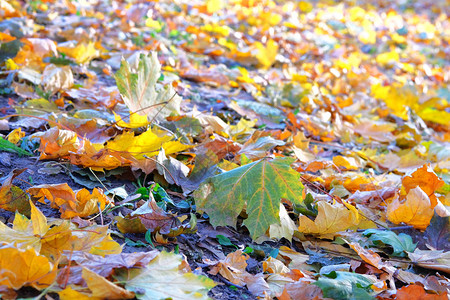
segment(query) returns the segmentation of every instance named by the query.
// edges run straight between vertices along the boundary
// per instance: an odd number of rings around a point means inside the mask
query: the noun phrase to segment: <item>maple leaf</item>
[[[31,218],[29,219],[18,213],[16,213],[12,228],[7,227],[4,223],[0,222],[0,241],[9,243],[13,243],[25,247],[30,246],[40,253],[56,261],[64,250],[83,250],[92,253],[104,255],[118,253],[120,253],[122,249],[118,243],[112,240],[109,234],[107,233],[108,227],[95,225],[86,228],[83,231],[73,230],[77,228],[67,221],[61,221],[53,223],[48,223],[47,219],[37,207],[30,201],[31,211]]]
[[[248,254],[243,253],[240,249],[236,251],[228,254],[226,258],[219,261],[214,265],[208,273],[215,275],[219,273],[225,278],[231,282],[238,285],[244,285],[246,277],[251,276],[246,270],[247,264],[246,260],[249,258]]]
[[[421,285],[414,284],[410,284],[412,285],[405,286],[398,290],[396,294],[396,299],[399,300],[419,299],[424,300],[446,300],[449,298],[448,297],[447,293],[437,294],[428,294],[425,290]]]
[[[387,216],[390,221],[396,224],[402,223],[403,222],[416,228],[421,230],[425,230],[429,224],[434,214],[434,210],[431,206],[430,198],[428,196],[420,187],[410,189],[406,197],[406,202],[401,203],[398,196],[390,203],[388,204],[387,211]]]
[[[138,136],[135,136],[134,132],[125,132],[121,135],[117,136],[114,140],[108,142],[105,149],[121,152],[121,155],[126,157],[128,155],[141,160],[145,155],[150,157],[156,155],[161,147],[165,150],[165,154],[171,154],[188,149],[192,146],[182,144],[181,142],[173,140],[173,136],[162,130],[149,128],[148,130]]]
[[[254,46],[255,46],[258,51],[256,57],[263,68],[267,69],[272,66],[272,64],[276,61],[276,57],[278,52],[278,45],[274,40],[270,39],[269,41],[268,39],[266,46],[259,42],[255,42]]]
[[[289,166],[295,160],[291,158],[277,158],[273,159],[265,158],[257,161],[209,178],[204,182],[194,194],[195,200],[198,208],[208,213],[212,226],[235,226],[237,217],[247,204],[246,210],[249,217],[243,222],[249,230],[253,239],[263,235],[271,224],[279,224],[279,206],[282,197],[300,205],[303,187],[300,181],[300,175]]]
[[[450,273],[450,251],[436,250],[425,250],[415,249],[415,251],[411,253],[407,253],[412,262],[424,268],[438,270],[448,273]]]
[[[28,216],[30,215],[31,209],[29,202],[29,198],[27,194],[23,190],[16,186],[12,184],[13,179],[25,171],[27,169],[22,169],[20,170],[14,170],[4,179],[3,183],[0,188],[0,208],[10,211],[15,212],[17,211]]]
[[[51,207],[59,209],[61,213],[61,217],[68,219],[77,216],[82,217],[86,217],[100,211],[97,203],[102,211],[105,208],[106,204],[110,203],[109,199],[103,194],[102,190],[95,188],[94,189],[91,194],[88,190],[84,189],[80,190],[75,193],[66,182],[63,184],[45,184],[32,187],[26,191],[37,198],[40,203],[45,203],[44,198],[48,199],[51,203]]]
[[[131,113],[129,117],[129,123],[125,122],[121,117],[114,112],[115,120],[118,126],[126,128],[133,128],[146,127],[149,123],[149,122],[146,116],[142,116],[136,113]]]
[[[87,63],[88,62],[94,58],[99,55],[99,51],[95,48],[95,44],[93,42],[89,42],[88,44],[83,43],[79,43],[79,44],[73,47],[59,46],[57,47],[58,51],[67,55],[72,58],[79,64]]]
[[[382,262],[380,255],[369,249],[365,249],[360,245],[357,243],[348,243],[351,248],[367,263],[379,269],[379,270],[383,270],[385,271],[391,276],[393,275],[396,269],[388,263],[386,262]]]
[[[363,232],[363,236],[368,236],[370,241],[376,242],[381,242],[385,244],[390,245],[394,250],[392,254],[394,256],[398,256],[402,257],[406,256],[406,252],[413,252],[416,246],[413,242],[411,236],[407,235],[408,234],[401,233],[397,235],[395,232],[387,230],[383,231],[374,229],[368,229]]]
[[[318,214],[314,221],[303,215],[299,217],[299,231],[304,233],[325,235],[330,234],[345,230],[353,226],[358,225],[359,221],[359,216],[357,211],[352,205],[342,205],[337,203],[331,204],[321,200],[318,204]]]
[[[164,252],[162,252],[143,269],[134,271],[131,278],[125,282],[125,288],[136,293],[138,299],[150,300],[169,299],[167,298],[180,299],[209,299],[207,292],[216,285],[212,280],[204,276],[194,274],[190,272],[181,273],[180,268],[183,262],[180,255]]]
[[[324,274],[317,282],[313,283],[321,288],[325,297],[332,297],[332,299],[340,299],[338,300],[350,299],[354,294],[358,293],[361,299],[370,299],[371,286],[378,281],[377,280],[376,277],[367,275],[345,272],[337,271],[333,271],[328,274]]]
[[[68,66],[59,67],[55,65],[51,64],[46,67],[43,73],[43,77],[42,82],[45,91],[54,94],[59,91],[71,88],[74,84],[73,74],[70,67]]]
[[[134,293],[122,288],[103,277],[92,271],[84,267],[82,271],[82,276],[91,292],[93,297],[97,297],[103,299],[131,299],[135,297]]]
[[[123,58],[120,68],[115,75],[116,83],[119,90],[125,103],[132,112],[141,115],[146,115],[150,121],[154,120],[161,120],[173,113],[180,114],[180,105],[181,99],[176,93],[171,85],[168,85],[163,88],[157,90],[157,81],[160,76],[161,66],[158,60],[156,52],[151,52],[149,55],[141,54],[139,60],[137,70],[133,70],[128,62]]]
[[[48,258],[39,254],[33,247],[27,247],[24,249],[19,249],[15,246],[11,244],[0,246],[0,286],[6,286],[17,290],[23,286],[32,286],[37,289],[42,289],[52,284],[56,277],[56,266],[50,262]]]

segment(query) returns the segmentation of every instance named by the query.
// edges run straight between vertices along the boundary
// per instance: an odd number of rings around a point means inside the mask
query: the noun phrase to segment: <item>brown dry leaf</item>
[[[309,259],[309,255],[303,254],[296,251],[286,246],[281,246],[279,249],[279,257],[277,258],[281,257],[285,260],[285,264],[292,270],[294,269],[301,270],[305,268],[306,267],[306,263]]]
[[[247,264],[246,260],[249,258],[248,254],[244,253],[240,250],[238,250],[229,254],[228,254],[226,258],[217,262],[211,269],[208,273],[214,275],[220,273],[223,277],[227,279],[231,282],[238,285],[244,285],[246,282],[246,277],[250,275],[246,270]]]
[[[116,216],[115,219],[117,222],[117,227],[121,233],[145,233],[148,229],[142,224],[141,219],[137,216],[133,217],[129,216],[121,217],[123,216]]]
[[[0,286],[3,285],[16,290],[24,286],[31,286],[37,289],[42,289],[52,284],[56,277],[57,266],[51,263],[47,257],[40,255],[36,249],[27,246],[25,249],[19,249],[15,246],[11,244],[0,246]]]
[[[62,184],[45,184],[32,187],[27,190],[28,193],[37,198],[40,203],[45,203],[44,199],[50,200],[51,207],[59,209],[61,213],[61,217],[68,219],[76,216],[81,217],[86,217],[100,211],[98,205],[102,211],[110,201],[103,193],[101,189],[94,188],[91,195],[87,189],[80,190],[76,193],[71,189],[67,183]]]
[[[442,250],[423,250],[417,249],[412,253],[407,253],[412,262],[422,267],[429,269],[439,270],[450,274],[450,251],[445,252]]]
[[[151,198],[143,205],[131,214],[131,216],[138,216],[141,222],[147,230],[149,230],[152,232],[158,232],[161,234],[169,234],[173,229],[178,227],[180,224],[180,220],[173,215],[166,212],[161,208],[157,204],[151,193]]]
[[[381,258],[378,254],[373,251],[369,249],[365,249],[360,245],[356,243],[349,243],[349,246],[367,263],[375,267],[380,270],[384,270],[386,272],[391,276],[393,275],[396,270],[396,268],[385,262],[382,262]]]
[[[128,159],[123,157],[121,153],[114,150],[104,149],[97,150],[91,142],[87,140],[83,140],[83,147],[78,149],[78,151],[70,153],[69,158],[70,162],[76,165],[80,165],[86,168],[90,168],[95,171],[109,170],[124,166],[129,166],[132,162]]]
[[[434,211],[431,205],[430,199],[426,193],[418,186],[416,188],[410,189],[408,194],[406,196],[406,202],[401,203],[398,196],[390,203],[388,204],[387,211],[387,216],[390,221],[396,224],[403,223],[414,226],[414,228],[421,230],[425,230],[429,225],[434,213]]]
[[[318,204],[318,214],[315,220],[313,221],[306,216],[301,215],[299,218],[299,225],[298,230],[303,233],[308,234],[330,235],[340,231],[343,231],[353,226],[358,225],[359,221],[358,211],[354,210],[350,210],[345,206],[338,203],[330,204],[324,201],[320,201]]]

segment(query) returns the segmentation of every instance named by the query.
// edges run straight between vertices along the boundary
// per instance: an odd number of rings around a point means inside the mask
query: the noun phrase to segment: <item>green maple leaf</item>
[[[211,224],[215,226],[235,226],[238,216],[247,204],[246,210],[248,217],[243,224],[248,228],[253,239],[264,234],[271,224],[280,224],[279,212],[281,199],[283,198],[297,204],[301,204],[303,186],[300,180],[300,174],[292,169],[289,165],[295,160],[292,158],[265,158],[212,177],[206,180],[194,194],[197,208],[204,211],[209,215]]]
[[[116,83],[120,93],[125,103],[131,111],[143,116],[147,114],[148,120],[161,120],[173,113],[179,113],[181,99],[170,84],[163,87],[157,83],[161,72],[161,66],[158,60],[156,53],[152,52],[148,56],[144,54],[140,54],[137,70],[135,70],[131,67],[127,60],[122,59],[120,69],[116,72],[115,77]]]

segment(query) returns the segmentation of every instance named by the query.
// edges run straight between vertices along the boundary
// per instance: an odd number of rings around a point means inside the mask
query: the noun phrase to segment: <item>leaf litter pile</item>
[[[447,299],[450,292],[450,91],[450,9],[447,1],[330,1],[216,0],[198,1],[34,0],[30,1],[0,0],[0,293],[2,300],[24,297],[60,299]]]

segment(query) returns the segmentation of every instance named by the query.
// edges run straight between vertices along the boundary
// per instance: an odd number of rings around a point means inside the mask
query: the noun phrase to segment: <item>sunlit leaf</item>
[[[147,116],[149,121],[155,120],[161,120],[173,113],[179,114],[180,110],[180,103],[181,99],[175,92],[172,86],[168,85],[163,88],[156,89],[158,80],[160,76],[161,66],[158,60],[156,52],[153,52],[147,56],[141,53],[139,60],[139,64],[137,70],[133,70],[129,63],[125,60],[122,61],[120,69],[115,75],[116,83],[125,103],[132,112],[143,116]]]
[[[279,223],[279,206],[282,197],[295,203],[299,204],[303,189],[300,179],[300,175],[289,166],[294,159],[284,158],[266,159],[260,160],[207,179],[195,194],[196,203],[198,208],[206,211],[211,219],[211,223],[215,226],[223,226],[228,225],[235,226],[237,217],[241,212],[246,204],[248,217],[244,222],[253,238],[260,236],[268,229],[270,225]]]
[[[322,235],[331,234],[345,230],[359,223],[359,218],[357,210],[350,210],[345,206],[337,203],[331,204],[321,200],[318,204],[318,214],[314,221],[313,221],[306,216],[301,215],[299,218],[299,224],[298,231],[308,234],[318,234]]]
[[[127,290],[133,291],[138,299],[165,299],[169,298],[178,299],[208,299],[207,292],[216,285],[212,280],[204,276],[194,274],[190,272],[186,273],[182,273],[179,268],[182,263],[181,256],[165,252],[161,252],[157,257],[150,262],[146,268],[137,271],[132,278],[126,281],[125,286]]]

